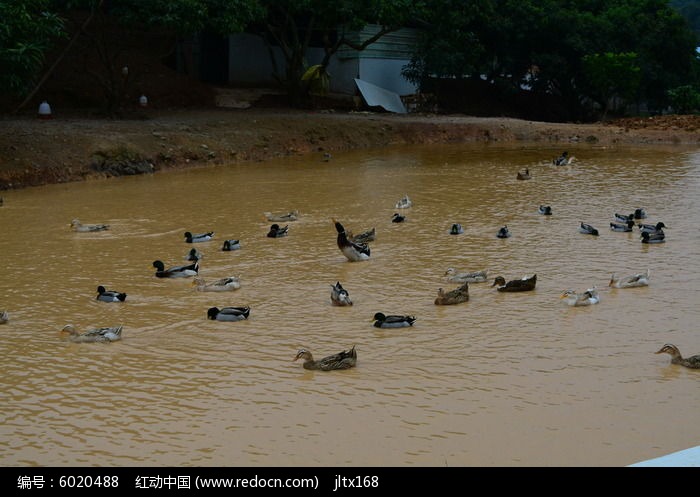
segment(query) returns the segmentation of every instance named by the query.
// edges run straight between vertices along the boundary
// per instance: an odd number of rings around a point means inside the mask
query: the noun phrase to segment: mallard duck
[[[434,301],[435,305],[453,305],[468,301],[469,299],[468,282],[464,282],[460,287],[446,292],[443,288],[438,288],[438,295]]]
[[[1,312],[0,313],[0,324],[5,324],[9,322],[9,315],[7,311],[3,311]]]
[[[202,259],[203,256],[201,252],[194,248],[192,248],[187,254],[185,257],[185,260],[195,262],[201,259]]]
[[[617,222],[610,222],[610,227],[611,231],[622,232],[629,232],[633,231],[634,224],[634,220],[629,220],[623,223]]]
[[[155,276],[161,278],[172,278],[196,276],[198,274],[199,262],[197,261],[192,264],[188,265],[175,266],[165,269],[164,263],[159,260],[155,260],[152,265],[156,269]]]
[[[83,224],[77,219],[73,219],[70,224],[73,230],[77,232],[95,232],[109,230],[110,226],[106,224]]]
[[[276,223],[271,225],[269,232],[267,233],[267,237],[274,238],[282,237],[287,236],[288,232],[288,225],[281,227]]]
[[[552,210],[551,206],[547,205],[540,205],[538,209],[538,212],[543,215],[552,215]]]
[[[450,234],[452,235],[456,235],[463,234],[464,232],[462,225],[458,223],[453,223],[450,229]]]
[[[665,243],[665,233],[662,231],[651,233],[644,230],[641,234],[641,242],[646,244],[650,244]]]
[[[600,300],[597,288],[593,287],[579,294],[573,290],[568,290],[563,293],[560,298],[565,300],[566,303],[570,306],[584,306],[597,304]]]
[[[336,306],[352,306],[353,304],[352,300],[350,299],[349,294],[342,286],[339,281],[335,285],[331,285],[331,303]]]
[[[511,233],[507,226],[502,226],[498,231],[496,236],[499,238],[503,238],[503,239],[511,237]]]
[[[106,290],[104,286],[101,285],[97,287],[98,296],[97,294],[96,300],[107,302],[123,302],[126,300],[127,294],[122,292],[110,291]]]
[[[342,224],[334,219],[333,220],[337,233],[337,246],[350,262],[367,260],[370,256],[370,249],[368,245],[363,243],[356,243],[348,239],[346,232]]]
[[[74,342],[113,342],[121,339],[122,330],[122,326],[110,327],[104,327],[91,329],[82,333],[78,332],[76,328],[71,324],[68,324],[63,327],[61,331],[69,334],[69,339]]]
[[[538,276],[534,273],[532,276],[523,278],[518,280],[513,280],[506,282],[505,278],[501,276],[496,277],[492,286],[496,286],[498,291],[503,292],[517,292],[534,290]]]
[[[395,214],[392,217],[391,222],[396,223],[400,223],[405,221],[406,219],[406,217],[397,213],[393,213]]]
[[[644,286],[648,286],[650,277],[650,271],[648,268],[645,273],[640,273],[622,277],[618,277],[615,273],[612,274],[611,279],[608,286],[616,288],[628,288]]]
[[[650,224],[638,223],[637,225],[639,228],[640,232],[645,232],[654,233],[663,232],[663,229],[668,227],[662,222],[658,222],[655,224]]]
[[[314,360],[311,352],[306,349],[299,349],[293,362],[299,359],[304,359],[303,368],[309,370],[320,370],[324,371],[348,369],[354,367],[357,361],[357,355],[355,349],[355,345],[349,350],[340,352],[340,353],[328,356],[318,361]]]
[[[634,221],[634,213],[627,215],[623,215],[615,212],[614,217],[617,222],[626,223],[631,220]]]
[[[373,326],[379,328],[395,328],[412,326],[416,320],[415,316],[405,315],[386,315],[378,311],[373,317],[374,322]]]
[[[560,166],[569,164],[570,160],[569,156],[567,151],[565,151],[557,158],[553,159],[553,164],[557,166]]]
[[[410,208],[412,206],[412,202],[409,198],[407,194],[395,203],[395,208],[400,209]]]
[[[227,277],[208,283],[203,278],[195,277],[192,282],[193,286],[196,286],[196,290],[201,291],[205,291],[218,292],[235,290],[240,288],[240,278],[236,277]]]
[[[448,281],[462,283],[466,282],[470,283],[485,282],[488,278],[487,271],[463,272],[458,272],[454,267],[450,267],[445,271],[445,275]]]
[[[287,222],[296,221],[298,218],[298,210],[294,210],[289,212],[283,213],[277,213],[265,212],[266,219],[271,222]]]
[[[250,312],[250,307],[246,306],[236,307],[238,306],[230,306],[221,308],[215,307],[208,308],[207,315],[208,319],[222,321],[239,321],[248,319]]]
[[[186,243],[195,243],[206,242],[212,240],[214,233],[213,231],[204,233],[196,234],[193,235],[191,232],[187,231],[184,235]]]
[[[375,240],[376,230],[374,227],[370,229],[362,232],[354,236],[351,232],[347,232],[347,236],[350,241],[360,244],[364,244]]]
[[[641,208],[637,208],[634,212],[634,219],[638,220],[647,218],[647,214],[645,209]]]
[[[529,172],[529,169],[525,169],[521,171],[518,171],[516,178],[519,180],[527,180],[531,179],[531,176]]]
[[[694,355],[687,358],[683,358],[677,346],[676,346],[667,342],[659,351],[655,352],[656,354],[667,353],[671,355],[671,363],[674,364],[682,365],[689,368],[696,369],[700,369],[700,355]]]
[[[588,224],[581,222],[580,225],[579,231],[584,234],[590,234],[588,235],[598,236],[599,234],[598,230],[589,224]]]
[[[222,247],[222,251],[233,251],[241,249],[240,240],[231,239],[229,240],[225,240]]]

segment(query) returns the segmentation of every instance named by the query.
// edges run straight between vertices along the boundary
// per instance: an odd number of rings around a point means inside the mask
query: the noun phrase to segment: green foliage
[[[668,94],[671,105],[675,112],[679,114],[687,114],[699,111],[700,109],[700,92],[692,85],[684,85],[679,87],[668,90]]]
[[[632,52],[624,53],[613,53],[607,52],[602,54],[585,55],[582,60],[584,73],[584,81],[589,91],[589,95],[601,105],[604,117],[614,97],[627,101],[633,99],[638,90],[641,79],[641,69],[638,64],[638,55]]]

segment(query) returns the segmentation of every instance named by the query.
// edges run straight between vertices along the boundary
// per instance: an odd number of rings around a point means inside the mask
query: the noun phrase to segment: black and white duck
[[[665,242],[665,233],[662,231],[651,233],[644,230],[641,234],[641,242],[647,244],[656,244]]]
[[[241,249],[240,240],[234,239],[230,239],[223,242],[222,251],[233,251]]]
[[[188,265],[175,266],[165,269],[164,263],[159,260],[155,260],[152,265],[156,269],[155,276],[161,278],[176,278],[196,276],[198,274],[199,266],[199,262],[197,261],[192,264]]]
[[[192,232],[186,231],[184,235],[186,243],[196,243],[205,242],[209,241],[213,239],[214,231],[210,232],[195,234],[190,233]]]
[[[288,225],[282,227],[276,223],[271,225],[266,237],[273,238],[277,238],[287,236],[288,232]]]
[[[564,151],[560,156],[554,159],[553,159],[552,163],[557,166],[561,166],[570,164],[571,159],[569,156],[568,151]]]
[[[463,234],[464,232],[462,225],[459,223],[453,223],[450,229],[450,234],[452,235],[456,235]]]
[[[405,221],[407,217],[398,213],[394,213],[392,217],[391,222],[396,223],[401,223]]]
[[[354,346],[349,350],[327,356],[319,360],[314,360],[312,353],[308,350],[303,348],[298,351],[293,362],[299,359],[304,359],[303,368],[309,370],[320,370],[325,371],[349,369],[356,366],[357,360],[357,354]]]
[[[633,220],[629,220],[625,222],[610,222],[610,227],[611,231],[622,232],[629,232],[633,231],[634,225],[635,225]]]
[[[246,306],[228,306],[223,308],[214,307],[208,308],[207,315],[208,319],[222,321],[239,321],[248,319],[250,312],[250,307]]]
[[[579,231],[584,234],[590,234],[588,235],[598,236],[599,234],[598,230],[591,225],[586,223],[581,222],[580,225]]]
[[[386,315],[380,312],[376,312],[373,317],[374,322],[373,326],[379,328],[396,328],[413,326],[413,325],[416,320],[416,316],[406,315]]]
[[[330,295],[331,303],[336,306],[352,306],[353,304],[348,292],[338,281],[335,285],[331,285],[331,293]]]
[[[195,248],[192,248],[187,254],[185,257],[185,260],[193,262],[195,262],[203,258],[203,254]]]
[[[656,224],[638,223],[637,225],[640,231],[641,232],[645,232],[654,233],[663,232],[663,228],[664,229],[668,227],[662,222],[657,222]]]
[[[508,228],[507,226],[502,226],[498,231],[496,235],[499,238],[506,239],[504,238],[509,238],[513,235],[512,234]]]
[[[397,209],[402,209],[409,208],[413,205],[411,200],[410,199],[406,193],[400,200],[396,202],[395,207]]]
[[[109,290],[106,290],[104,286],[101,285],[96,288],[98,293],[96,299],[97,300],[105,302],[125,302],[127,295],[126,293]]]
[[[538,209],[539,214],[546,215],[552,215],[552,209],[550,205],[540,205]]]
[[[586,291],[579,293],[573,290],[567,290],[559,297],[564,300],[569,306],[586,306],[599,303],[600,299],[598,291],[596,287],[594,287],[586,290]]]
[[[503,292],[513,292],[530,291],[535,289],[537,279],[537,275],[535,274],[528,277],[527,276],[517,280],[506,281],[504,277],[500,276],[496,277],[492,286],[492,287],[496,286],[498,291]]]
[[[345,229],[341,223],[333,219],[334,224],[337,232],[337,245],[338,247],[348,260],[353,262],[367,260],[370,256],[370,249],[368,245],[363,243],[356,243],[348,239]]]

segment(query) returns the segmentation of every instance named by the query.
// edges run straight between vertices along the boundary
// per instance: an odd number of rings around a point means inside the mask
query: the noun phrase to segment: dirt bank
[[[236,109],[218,108],[176,111],[153,111],[146,109],[130,119],[115,120],[54,116],[50,120],[41,120],[33,116],[0,119],[0,191],[44,184],[86,180],[96,177],[149,173],[175,168],[223,163],[267,160],[274,157],[380,147],[394,144],[494,142],[526,141],[562,145],[581,142],[605,145],[700,145],[700,116],[670,116],[621,120],[606,124],[571,124],[535,122],[504,118],[349,112],[297,111],[252,108]]]

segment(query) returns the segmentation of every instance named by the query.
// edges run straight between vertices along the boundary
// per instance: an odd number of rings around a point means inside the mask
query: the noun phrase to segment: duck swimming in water
[[[274,238],[282,237],[287,236],[288,232],[288,225],[284,226],[285,227],[280,227],[280,225],[275,223],[271,225],[269,232],[267,233],[267,237]]]
[[[106,290],[104,286],[101,285],[97,287],[98,296],[97,294],[96,300],[107,302],[123,302],[126,300],[127,294],[122,292],[110,291]]]
[[[225,240],[222,247],[222,251],[233,251],[238,250],[241,248],[240,241],[235,239],[228,239],[230,240]]]
[[[538,212],[543,215],[552,215],[552,210],[551,206],[547,205],[540,205],[538,209]]]
[[[352,306],[353,304],[352,300],[350,299],[349,294],[342,286],[339,281],[335,285],[331,285],[331,296],[330,294],[331,303],[336,306]]]
[[[313,359],[312,353],[306,349],[300,349],[297,354],[294,360],[303,359],[303,368],[309,370],[319,370],[323,371],[340,370],[348,369],[356,366],[357,360],[357,354],[354,346],[349,350],[327,356],[317,361]]]
[[[511,237],[511,233],[507,226],[502,226],[498,231],[496,236],[503,239]]]
[[[598,230],[589,224],[588,224],[581,222],[580,225],[579,231],[584,234],[590,234],[588,235],[598,236],[599,234]]]
[[[400,223],[405,221],[406,217],[395,212],[391,220],[394,223]]]
[[[334,224],[337,232],[337,246],[349,261],[353,262],[367,260],[370,256],[370,247],[366,244],[356,243],[348,239],[345,229],[341,223],[333,219]]]
[[[498,291],[503,292],[513,292],[530,291],[535,289],[537,279],[537,275],[535,273],[534,275],[517,280],[511,280],[506,282],[505,278],[501,276],[496,277],[492,286],[492,287],[496,286]]]
[[[619,277],[614,273],[612,275],[608,286],[615,288],[629,288],[645,286],[649,286],[650,271],[648,268],[645,273],[634,274],[629,276]]]
[[[677,346],[676,346],[667,342],[659,351],[655,352],[656,354],[667,353],[671,355],[671,363],[681,365],[693,369],[700,369],[700,355],[695,355],[687,358],[683,358]]]
[[[464,232],[462,225],[458,223],[454,223],[451,227],[450,232],[451,235],[456,235],[463,234]]]
[[[641,234],[641,242],[647,244],[656,244],[665,242],[665,233],[662,231],[651,233],[644,230]]]
[[[518,171],[516,178],[519,180],[527,180],[531,179],[531,176],[529,172],[529,169],[525,169],[521,171]]]
[[[405,196],[401,198],[397,203],[396,201],[395,208],[398,209],[402,209],[409,208],[412,206],[412,202],[409,198],[407,194]]]
[[[454,267],[450,267],[446,269],[445,275],[448,281],[460,283],[468,282],[469,283],[485,282],[488,278],[487,271],[485,270],[481,271],[467,272],[458,272]]]
[[[209,232],[197,234],[193,234],[187,230],[184,234],[186,243],[197,243],[210,241],[213,238],[214,232]]]
[[[246,306],[230,306],[221,308],[215,307],[208,308],[207,315],[208,319],[222,321],[239,321],[248,319],[250,312],[250,307]]]
[[[565,300],[566,303],[570,306],[585,306],[599,303],[600,300],[597,288],[593,287],[579,294],[573,290],[568,290],[563,293],[560,298]]]
[[[416,320],[415,316],[407,315],[386,315],[378,311],[373,317],[374,322],[373,326],[379,328],[396,328],[413,326],[413,325]]]
[[[165,269],[164,263],[159,260],[155,260],[152,265],[156,270],[155,276],[159,278],[175,278],[196,276],[198,274],[199,266],[199,262],[197,261],[189,265],[176,266]]]
[[[438,295],[434,301],[435,305],[452,305],[461,303],[469,300],[468,282],[464,282],[460,287],[446,292],[443,288],[438,288]]]
[[[277,213],[265,212],[266,220],[273,222],[285,222],[296,221],[298,218],[298,213],[297,209],[289,212],[283,213]]]
[[[663,232],[663,229],[668,227],[662,222],[659,222],[655,224],[650,224],[638,223],[637,225],[639,228],[640,232],[645,232],[654,233]]]
[[[564,151],[558,158],[553,159],[553,164],[557,166],[561,166],[569,164],[571,159],[569,156],[568,151]]]
[[[215,292],[230,291],[239,289],[241,285],[239,277],[225,277],[212,282],[208,282],[202,278],[195,277],[192,283],[196,288],[196,290],[206,292]]]
[[[79,232],[95,232],[109,230],[110,226],[106,224],[83,224],[77,219],[73,219],[70,225],[74,231]]]
[[[629,220],[624,223],[616,222],[610,222],[610,227],[611,231],[622,232],[629,232],[633,231],[634,225],[634,220]]]
[[[92,329],[81,333],[71,324],[68,324],[63,327],[61,331],[69,334],[68,339],[74,342],[113,342],[121,339],[122,331],[122,326],[110,327],[104,327]]]

